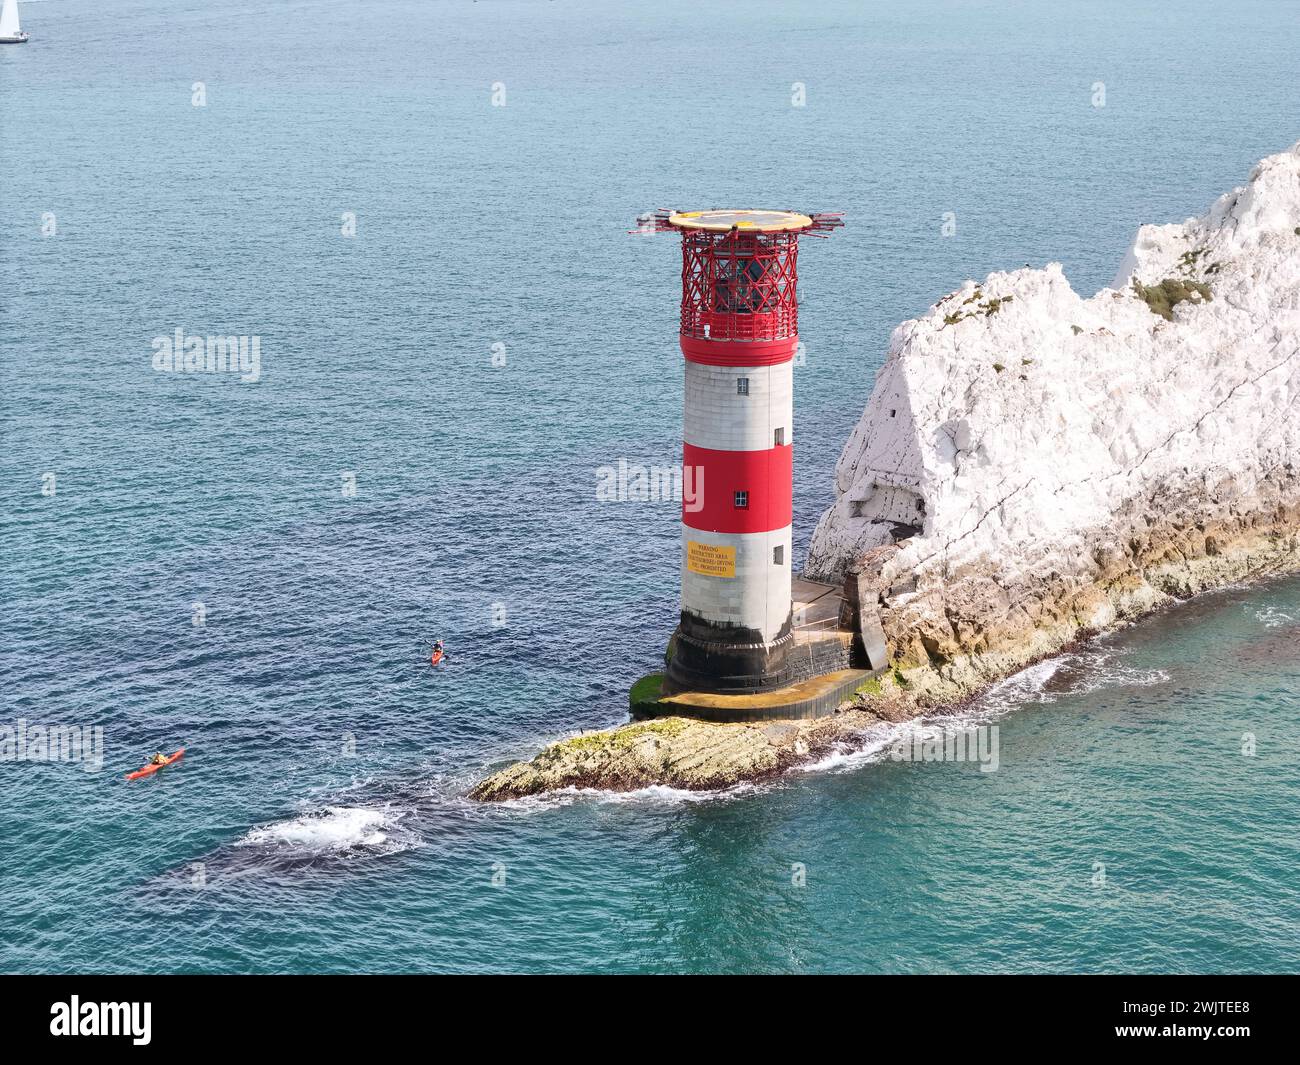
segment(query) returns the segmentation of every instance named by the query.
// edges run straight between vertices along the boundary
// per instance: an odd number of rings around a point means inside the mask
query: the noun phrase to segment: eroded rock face
[[[1247,185],[1220,198],[1205,216],[1180,224],[1142,227],[1111,288],[1085,300],[1072,290],[1058,265],[991,275],[941,299],[925,316],[898,326],[865,411],[836,466],[836,503],[822,516],[810,547],[806,576],[876,589],[891,654],[923,703],[953,699],[1067,642],[1082,630],[1106,627],[1166,601],[1244,577],[1300,567],[1300,149],[1299,145],[1256,166]]]

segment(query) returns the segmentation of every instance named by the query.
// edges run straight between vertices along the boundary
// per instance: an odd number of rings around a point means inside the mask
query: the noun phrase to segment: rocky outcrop
[[[886,695],[876,683],[870,696],[872,705],[846,705],[834,714],[817,719],[746,724],[723,724],[680,718],[666,718],[578,736],[552,743],[531,761],[512,765],[484,779],[470,793],[471,799],[499,801],[568,788],[630,791],[654,785],[690,790],[716,790],[773,776],[794,765],[816,758],[884,721],[900,721],[915,714],[907,699]]]
[[[880,618],[893,663],[923,705],[957,698],[1076,637],[1210,587],[1300,565],[1300,155],[1300,145],[1257,165],[1247,185],[1220,198],[1205,216],[1180,224],[1142,227],[1112,286],[1087,300],[1074,293],[1058,265],[990,275],[939,300],[925,316],[897,327],[874,391],[836,469],[836,502],[822,517],[809,548],[808,577],[846,580],[846,593]]]
[[[815,530],[805,575],[845,583],[845,599],[873,665],[882,654],[890,670],[829,718],[797,722],[717,724],[672,717],[564,740],[478,784],[471,797],[495,801],[569,787],[631,790],[655,784],[708,790],[766,777],[817,756],[882,721],[901,721],[937,704],[951,703],[1087,634],[1210,587],[1300,567],[1300,154],[1299,145],[1256,166],[1245,186],[1221,197],[1205,216],[1180,224],[1142,227],[1112,286],[1086,300],[1072,290],[1059,265],[992,274],[942,298],[923,317],[898,326],[861,420],[842,453],[836,472],[836,499]]]

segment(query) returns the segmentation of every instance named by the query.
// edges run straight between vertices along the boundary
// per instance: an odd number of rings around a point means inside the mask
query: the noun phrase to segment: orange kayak
[[[430,658],[431,665],[437,666],[442,659],[443,655],[443,651],[441,649],[433,651]]]
[[[136,771],[126,774],[125,780],[133,780],[149,776],[155,773],[159,770],[179,760],[186,751],[182,748],[167,758],[163,763],[147,765]]]

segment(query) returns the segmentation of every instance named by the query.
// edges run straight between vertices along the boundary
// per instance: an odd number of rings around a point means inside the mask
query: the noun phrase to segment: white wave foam
[[[706,790],[681,789],[665,785],[653,785],[629,791],[619,791],[571,786],[535,795],[506,800],[492,804],[493,808],[520,812],[528,812],[570,805],[579,801],[592,801],[615,804],[631,804],[662,805],[730,800],[759,790],[766,785],[744,782],[724,789]]]
[[[1139,687],[1148,687],[1168,682],[1171,678],[1168,670],[1157,668],[1145,669],[1119,664],[1107,664],[1082,677],[1080,682],[1069,690],[1070,695],[1085,694],[1105,688],[1116,686]]]
[[[414,836],[399,825],[405,811],[379,808],[330,806],[295,818],[250,830],[235,846],[271,846],[286,847],[312,854],[338,853],[360,848],[390,852],[406,849],[414,844]]]
[[[865,729],[856,740],[840,741],[832,751],[816,761],[797,767],[800,772],[836,772],[852,770],[864,765],[885,761],[894,747],[901,741],[913,742],[918,737],[942,736],[944,732],[959,731],[982,726],[1005,711],[1000,707],[976,703],[956,712],[941,712],[897,723],[882,723]]]
[[[1272,606],[1267,606],[1253,611],[1254,617],[1268,628],[1275,628],[1295,623],[1295,617]]]
[[[994,685],[972,704],[972,710],[984,717],[1003,714],[1027,704],[1049,704],[1063,697],[1084,695],[1110,687],[1147,687],[1169,682],[1170,676],[1167,670],[1157,668],[1145,669],[1129,665],[1121,661],[1125,653],[1115,648],[1091,647],[1083,651],[1071,652],[1036,663]]]
[[[920,719],[894,724],[883,724],[869,728],[861,734],[858,741],[841,741],[832,751],[815,761],[796,767],[801,772],[845,771],[883,760],[897,739],[910,732],[924,727]]]
[[[802,772],[840,772],[883,761],[898,742],[914,740],[917,735],[982,726],[1028,704],[1047,704],[1066,696],[1081,695],[1112,686],[1151,686],[1169,681],[1169,673],[1162,669],[1142,669],[1122,663],[1122,652],[1109,648],[1091,648],[1082,652],[1072,652],[1038,662],[995,684],[979,698],[958,711],[925,716],[895,724],[883,723],[864,730],[856,740],[843,741],[819,760],[797,767]]]
[[[977,704],[986,707],[989,712],[1007,712],[1025,703],[1054,701],[1054,696],[1046,692],[1047,686],[1067,662],[1076,656],[1063,655],[1036,663],[996,683],[977,700]]]

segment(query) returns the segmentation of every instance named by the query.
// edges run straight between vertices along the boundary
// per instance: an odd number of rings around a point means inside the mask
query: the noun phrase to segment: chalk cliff
[[[1300,503],[1300,152],[1300,144],[1255,166],[1246,185],[1222,196],[1205,215],[1179,224],[1142,226],[1111,287],[1087,299],[1074,292],[1058,265],[993,274],[943,297],[925,315],[896,327],[865,412],[841,454],[835,477],[835,500],[812,536],[806,576],[848,581],[867,614],[878,610],[894,664],[923,701],[942,701],[972,690],[1089,629],[1103,628],[1173,598],[1262,572],[1296,568]]]
[[[670,719],[559,741],[532,761],[504,768],[471,790],[472,798],[498,800],[571,786],[626,790],[655,784],[707,789],[771,775],[863,734],[875,722],[896,722],[957,700],[1083,635],[1212,586],[1300,567],[1300,156],[1299,144],[1256,165],[1246,185],[1219,198],[1206,215],[1179,224],[1142,226],[1111,287],[1085,300],[1072,290],[1059,265],[994,274],[943,297],[923,316],[897,327],[870,399],[836,466],[835,500],[814,531],[805,576],[844,583],[847,598],[873,657],[883,648],[886,671],[832,716],[812,722],[725,724]]]

